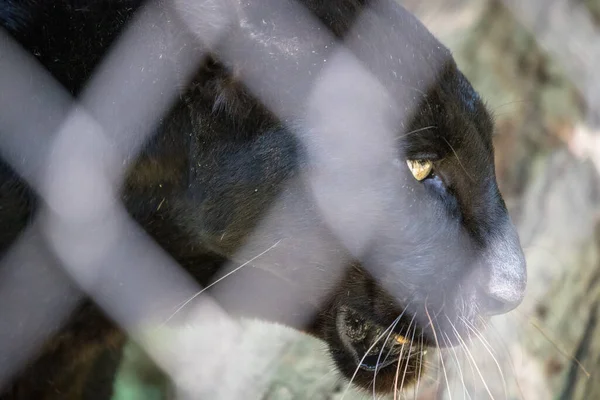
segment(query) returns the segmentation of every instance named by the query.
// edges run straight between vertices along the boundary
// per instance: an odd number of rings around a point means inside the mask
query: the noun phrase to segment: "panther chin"
[[[397,318],[385,323],[379,318],[372,318],[376,313],[348,305],[340,305],[335,312],[328,337],[332,356],[343,375],[361,388],[383,394],[406,388],[416,383],[424,372],[425,358],[430,350],[466,345],[480,329],[482,324],[488,317],[472,314],[471,318],[457,317],[440,318],[441,314],[448,316],[444,311],[435,315],[431,314],[423,307],[420,311],[404,309]]]
[[[375,384],[376,391],[387,392],[395,386],[402,387],[417,380],[423,364],[423,358],[427,353],[429,345],[421,335],[416,336],[413,329],[410,335],[407,329],[390,329],[394,324],[387,327],[381,325],[349,307],[343,306],[336,315],[336,330],[343,347],[356,366],[350,378],[361,385],[369,381],[369,385]]]
[[[373,320],[367,315],[348,306],[340,306],[334,319],[335,323],[330,327],[336,332],[331,332],[332,336],[329,341],[331,353],[338,367],[344,376],[360,387],[380,393],[390,393],[394,387],[401,388],[416,382],[420,377],[424,358],[432,344],[421,332],[419,327],[405,324],[404,316],[386,326]]]

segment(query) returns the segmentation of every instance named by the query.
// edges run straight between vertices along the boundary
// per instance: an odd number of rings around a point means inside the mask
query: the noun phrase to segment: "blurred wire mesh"
[[[0,152],[44,198],[44,211],[3,260],[0,301],[3,306],[0,351],[6,361],[0,367],[0,385],[7,384],[15,370],[35,354],[47,335],[54,333],[85,292],[116,320],[171,379],[178,398],[359,398],[365,394],[347,393],[344,382],[331,370],[318,345],[283,329],[231,320],[181,269],[136,226],[119,203],[117,191],[127,167],[176,96],[177,80],[190,75],[203,54],[184,45],[164,48],[164,53],[148,50],[160,43],[154,32],[160,12],[151,5],[138,14],[76,103],[4,34],[1,40],[0,87],[13,100],[0,108]],[[475,1],[435,2],[405,2],[454,49],[460,64],[497,114],[499,175],[526,249],[532,285],[526,303],[511,316],[501,317],[469,353],[446,352],[442,359],[449,371],[445,376],[433,366],[419,398],[598,398],[600,343],[594,337],[599,300],[597,282],[600,257],[596,235],[598,173],[583,157],[600,166],[600,145],[596,135],[600,94],[597,67],[598,27],[588,4],[556,0],[551,2]],[[361,122],[376,120],[387,86],[384,77],[374,77],[297,4],[285,1],[290,17],[277,33],[291,40],[301,32],[314,32],[314,45],[337,47],[331,59],[307,58],[300,67],[285,57],[292,47],[274,49],[249,36],[248,43],[255,51],[242,54],[244,64],[262,66],[245,72],[244,82],[281,120],[291,119],[306,88],[314,85],[306,124],[341,123],[321,130],[335,135],[316,145],[311,137],[302,137],[313,156],[326,165],[332,153],[347,152],[360,168],[366,166],[355,158],[365,143]],[[344,245],[358,255],[374,223],[365,215],[363,235],[351,236],[343,224],[345,214],[383,200],[366,196],[350,209],[340,209],[336,200],[345,190],[372,185],[358,167],[351,182],[337,182],[334,194],[326,191],[337,177],[319,173],[310,178],[314,196]],[[227,31],[230,12],[226,3],[177,1],[172,5],[208,47]],[[249,241],[211,295],[234,297],[236,270],[247,265],[277,263],[276,247],[285,245],[285,235],[271,234],[271,243]],[[258,230],[286,233],[295,205],[283,196]],[[138,383],[130,371],[149,361],[134,362],[130,356],[117,383],[116,398],[147,397],[149,392],[133,395],[128,384]],[[333,281],[343,260],[327,254],[326,245],[313,243],[311,257],[328,259]],[[392,130],[382,124],[378,142],[368,144],[384,157]],[[320,62],[328,65],[315,86],[316,76],[298,73]],[[298,324],[311,313],[292,301],[286,306],[298,319]],[[187,68],[174,77],[164,61],[176,58]],[[14,337],[10,326],[29,323],[31,336]],[[341,148],[334,132],[342,130],[357,140]],[[332,101],[327,97],[351,80],[353,87]],[[240,54],[225,47],[219,56],[239,62]],[[183,306],[189,309],[173,328],[168,323]],[[361,33],[376,44],[382,33],[376,29]],[[80,285],[73,288],[64,273]],[[264,343],[267,334],[273,338],[267,347]]]

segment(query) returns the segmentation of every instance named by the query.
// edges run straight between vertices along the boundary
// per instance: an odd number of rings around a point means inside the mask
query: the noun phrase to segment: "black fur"
[[[342,307],[350,307],[371,320],[387,327],[405,307],[408,311],[395,330],[410,335],[409,326],[414,322],[418,339],[433,345],[434,335],[453,331],[444,318],[437,320],[433,331],[425,313],[447,315],[464,335],[469,332],[458,318],[459,313],[473,323],[477,311],[487,315],[506,311],[520,302],[525,282],[524,262],[518,240],[495,182],[492,136],[493,124],[484,104],[455,64],[449,52],[416,19],[392,0],[376,2],[353,0],[301,1],[354,55],[398,99],[411,111],[402,117],[394,160],[374,159],[373,164],[386,183],[374,187],[385,201],[360,211],[378,222],[360,256],[343,246],[344,240],[319,212],[302,176],[314,167],[301,140],[304,109],[292,110],[299,120],[280,120],[236,78],[238,65],[219,59],[219,49],[236,46],[240,55],[252,46],[232,34],[225,37],[198,67],[191,82],[181,82],[180,95],[128,171],[121,195],[128,211],[155,240],[202,284],[206,285],[226,261],[243,262],[242,247],[260,252],[278,239],[285,238],[276,249],[255,263],[259,268],[239,272],[245,282],[262,283],[272,291],[248,293],[242,304],[220,300],[233,312],[258,315],[293,324],[276,306],[278,297],[294,296],[297,303],[309,303],[316,316],[308,331],[327,341],[339,369],[348,377],[355,373],[356,361],[340,339],[336,319]],[[18,1],[0,0],[0,24],[74,96],[78,96],[117,37],[143,2],[139,0],[96,0]],[[56,337],[49,340],[38,360],[32,360],[19,374],[2,399],[59,399],[84,397],[87,379],[80,376],[83,367],[112,347],[117,351],[125,339],[119,329],[86,300]],[[4,254],[35,218],[37,196],[7,163],[0,162],[0,251]],[[435,172],[422,182],[416,181],[407,168],[404,159],[433,159]],[[258,237],[251,235],[273,205],[280,208],[282,217]],[[298,66],[310,59],[312,31],[299,40]],[[390,391],[396,368],[380,370],[377,391]],[[348,267],[336,282],[322,261],[343,260]],[[244,2],[249,21],[279,18],[278,2],[272,2],[272,16],[253,15],[253,3]],[[365,40],[354,31],[382,27],[375,42]],[[354,382],[368,388],[373,374],[360,370]],[[324,281],[331,286],[323,303],[313,291]],[[187,30],[172,14],[169,29]],[[358,232],[364,229],[358,217],[347,225]],[[459,282],[474,276],[474,287],[461,287]],[[259,66],[241,65],[250,76]],[[190,37],[190,45],[205,48]],[[406,381],[416,379],[416,367]],[[332,52],[318,55],[328,60]],[[325,63],[312,72],[324,71]]]

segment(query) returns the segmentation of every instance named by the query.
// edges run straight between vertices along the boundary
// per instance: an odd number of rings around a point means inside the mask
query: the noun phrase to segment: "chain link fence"
[[[273,379],[297,337],[285,331],[232,319],[219,303],[223,301],[233,304],[247,302],[248,285],[255,292],[276,292],[270,281],[245,283],[242,268],[260,268],[278,275],[292,274],[318,302],[326,299],[328,291],[342,276],[347,260],[320,239],[338,240],[355,258],[363,254],[379,221],[365,209],[388,202],[381,187],[395,185],[372,170],[372,158],[391,159],[397,125],[408,119],[416,105],[414,93],[426,91],[433,73],[426,69],[412,71],[411,81],[420,85],[401,91],[394,77],[358,59],[356,49],[365,57],[396,54],[395,19],[372,23],[370,11],[357,17],[352,34],[370,47],[338,40],[301,5],[292,0],[266,1],[253,5],[252,14],[266,16],[234,24],[244,2],[175,0],[148,4],[137,12],[76,100],[5,32],[0,32],[0,89],[3,99],[0,109],[0,154],[41,198],[35,218],[1,259],[0,298],[2,313],[0,328],[0,387],[8,386],[16,373],[39,353],[48,337],[57,333],[87,295],[128,334],[172,381],[172,396],[183,399],[286,398],[274,389]],[[127,171],[178,98],[181,84],[189,81],[210,51],[226,64],[240,66],[239,79],[280,121],[301,121],[297,136],[318,168],[290,183],[248,240],[210,286],[202,287],[142,230],[125,209],[119,197]],[[415,387],[401,395],[406,397],[471,398],[465,379],[490,398],[508,398],[520,361],[496,355],[511,353],[501,342],[511,342],[519,332],[513,319],[503,319],[488,335],[474,334],[480,343],[469,351],[452,349],[428,357],[428,388]],[[506,6],[529,27],[544,46],[561,55],[566,70],[588,104],[590,126],[594,125],[598,93],[595,69],[597,33],[582,9],[556,0],[550,8],[539,2],[505,2]],[[303,327],[313,318],[313,311],[293,296],[277,296],[277,312],[288,316],[289,325]],[[296,222],[307,203],[315,203],[336,238],[330,237],[316,220],[299,230]],[[341,389],[332,398],[369,397],[370,393],[355,394],[341,378]],[[293,186],[305,181],[311,189],[311,199],[298,198]],[[385,111],[390,102],[404,112],[390,125]],[[327,273],[292,270],[298,265],[327,265]],[[170,23],[186,23],[190,36],[176,34]],[[347,225],[348,215],[360,215],[360,232]],[[553,12],[568,16],[564,25],[551,24]],[[301,233],[302,249],[294,246],[290,233]],[[596,144],[582,149],[597,160]],[[269,304],[260,305],[259,315],[272,313]],[[434,71],[444,67],[433,59],[429,67]],[[374,3],[385,14],[388,3]],[[320,398],[308,390],[305,398]],[[376,271],[372,274],[382,276],[389,271]],[[298,260],[283,270],[291,258]],[[421,229],[435,229],[425,223]]]

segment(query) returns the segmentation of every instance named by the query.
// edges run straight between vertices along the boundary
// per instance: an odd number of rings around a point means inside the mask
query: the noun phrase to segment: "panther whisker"
[[[431,129],[435,129],[438,127],[434,125],[429,125],[431,126],[422,127],[406,133],[399,136],[396,140],[400,140],[410,135],[414,134],[427,130]]]
[[[208,285],[196,293],[188,299],[179,305],[175,311],[159,326],[164,327],[170,320],[186,306],[192,301],[207,290],[223,280],[241,269],[262,256],[270,251],[276,247],[284,239],[280,239],[268,248],[256,256],[247,261],[242,264],[218,279]]]
[[[464,393],[463,399],[467,400],[466,399],[467,395],[468,395],[470,399],[470,395],[467,390],[464,378],[464,375],[462,371],[456,350],[453,346],[450,346],[451,350],[454,356],[455,360],[459,373],[463,387],[463,395]],[[446,335],[447,343],[451,343],[451,341],[447,333],[444,332],[445,337]]]
[[[433,318],[432,318],[428,315],[429,324],[428,322],[422,329],[425,330],[431,326],[432,330],[433,328],[433,320],[437,320],[438,316],[443,313],[443,307],[441,307],[437,312],[437,313],[433,315]],[[424,302],[427,303],[427,300]],[[426,308],[426,303],[425,306]]]
[[[430,361],[423,361],[423,366],[426,366],[428,370],[438,372],[440,371],[438,366],[437,364]],[[413,369],[411,368],[410,370],[412,371]]]
[[[462,349],[462,359],[464,364],[465,358],[468,363],[471,374],[471,382],[475,382],[476,378],[474,377],[476,376],[474,366],[473,368],[473,363],[470,358],[469,359],[468,354],[467,355],[468,350],[463,342],[459,344],[461,351]]]
[[[525,104],[529,103],[529,104],[533,102],[530,100],[522,99],[520,100],[516,100],[503,103],[492,108],[489,110],[496,115],[495,112],[495,111],[503,107],[504,107],[515,104],[520,104],[525,103]]]
[[[400,390],[404,389],[403,388],[404,382],[408,368],[409,362],[409,358],[407,358],[405,365],[405,366],[401,383],[400,384]],[[416,331],[416,323],[413,328],[413,334],[412,334],[410,343],[412,344],[414,340],[414,336]],[[399,368],[400,363],[400,359],[399,358],[398,366]],[[413,319],[414,321],[414,317],[413,315]],[[410,325],[409,328],[410,330]]]
[[[400,352],[398,356],[398,360],[394,381],[394,400],[397,400],[398,390],[398,379],[399,375],[400,363],[404,349],[406,343],[403,343]],[[411,321],[407,330],[409,330],[412,325],[412,324],[415,319],[415,315],[414,314],[411,320]]]
[[[340,399],[343,400],[347,393],[360,368],[360,366],[365,359],[368,355],[368,354],[376,345],[387,332],[391,327],[393,325],[390,325],[377,337],[373,344],[368,348],[363,356],[359,362],[355,370]],[[393,322],[399,321],[404,314],[408,307],[408,304],[399,316]]]
[[[419,364],[419,369],[417,378],[416,391],[414,394],[414,399],[417,400],[419,391],[420,387],[421,377],[421,373],[423,369],[423,352],[421,352],[420,357]],[[421,334],[420,341],[420,348],[423,348],[423,337]],[[428,370],[430,369],[428,366]]]
[[[385,363],[390,355],[393,349],[394,348],[390,349],[389,349],[386,355],[386,356],[383,361]],[[414,315],[409,324],[408,328],[409,330],[411,325],[414,320]],[[378,358],[378,364],[380,360]],[[413,336],[414,338],[414,333]],[[412,339],[411,342],[412,344]]]
[[[449,353],[446,348],[440,348],[440,356],[446,360],[446,365],[450,365],[449,364],[448,358],[450,358]],[[445,347],[447,347],[450,343],[445,340],[444,335],[441,335],[440,338],[443,343],[444,343]],[[450,387],[455,387],[448,382],[447,388],[449,393],[454,393],[450,391]],[[453,379],[453,384],[455,381],[455,379]],[[444,331],[440,333],[444,334]]]
[[[465,344],[464,348],[468,356],[472,361],[475,368],[488,394],[492,400],[496,400],[492,393],[487,384],[471,352],[467,347],[466,344],[458,331],[455,326],[452,322],[451,319],[446,316],[454,332],[457,339],[464,344]]]
[[[400,320],[402,315],[402,313],[391,325],[390,330],[379,353],[377,360],[376,366],[374,371],[373,384],[373,399],[377,398],[376,397],[376,382],[378,370],[378,366],[379,366],[382,354],[389,339],[392,334],[394,329]],[[385,363],[385,361],[389,355],[391,349],[390,349],[384,360]],[[405,309],[406,311],[406,306]]]
[[[405,376],[406,372],[406,368],[403,373],[403,378],[400,384],[400,390],[398,390],[398,381],[400,370],[400,364],[401,362],[404,349],[404,343],[401,348],[401,350],[398,356],[398,361],[396,367],[396,369],[394,379],[394,397],[396,398],[399,391],[401,395],[402,393],[402,389]],[[413,320],[414,322],[414,315],[413,318],[408,328],[409,330],[412,325]],[[410,355],[410,347],[409,349],[409,357]],[[413,330],[414,332],[414,327]],[[407,364],[408,366],[408,361]]]
[[[492,358],[497,368],[502,380],[504,394],[506,399],[508,397],[508,393],[505,376],[504,375],[501,367],[497,359],[489,345],[489,343],[481,333],[474,327],[472,327],[470,322],[463,317],[459,317],[463,322],[467,328],[473,332],[480,341],[486,350]]]
[[[400,352],[398,356],[398,363],[397,363],[395,375],[394,380],[394,399],[396,400],[398,395],[398,382],[400,365],[400,361],[401,361],[404,349],[405,343],[403,343]],[[412,318],[408,328],[409,330],[415,318],[414,314]]]
[[[516,367],[513,358],[509,349],[501,335],[499,334],[494,326],[490,324],[479,315],[479,318],[486,329],[486,331],[490,332],[495,335],[496,339],[498,340],[500,345],[506,353],[511,369],[513,373],[515,383],[519,392],[521,399],[525,399],[524,394],[518,379],[517,378]]]
[[[470,330],[477,335],[479,339],[483,341],[489,346],[489,350],[493,352],[495,356],[496,355],[497,355],[493,347],[489,341],[487,340],[483,334],[483,331],[477,328],[474,324],[463,317],[459,317],[462,321],[469,329]],[[488,325],[485,320],[479,316],[478,316],[484,326],[484,327],[486,331],[489,327],[489,323]]]
[[[457,153],[453,147],[448,141],[447,139],[442,136],[440,136],[448,145],[456,157],[459,164],[469,179],[473,182],[475,182],[475,181],[471,175],[468,172],[462,163]]]
[[[427,299],[425,302],[425,311],[430,323],[436,344],[437,347],[440,348],[439,343],[437,336],[436,330],[435,328],[427,307]],[[449,395],[450,400],[452,400],[452,397],[450,392],[449,383],[445,366],[443,358],[440,351],[440,359],[442,366],[442,368],[448,389]]]

